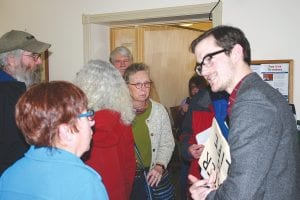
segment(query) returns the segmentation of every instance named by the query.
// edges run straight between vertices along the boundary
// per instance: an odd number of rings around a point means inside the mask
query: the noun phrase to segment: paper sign
[[[231,161],[230,153],[230,149],[228,144],[221,131],[215,118],[213,120],[211,133],[208,139],[205,143],[205,147],[198,162],[201,168],[201,173],[202,177],[206,179],[209,178],[209,173],[213,170],[217,171],[218,173],[217,174],[216,187],[223,183],[223,182],[227,177]]]
[[[211,127],[201,132],[196,135],[196,140],[198,144],[204,144],[206,142],[213,131],[213,128]]]

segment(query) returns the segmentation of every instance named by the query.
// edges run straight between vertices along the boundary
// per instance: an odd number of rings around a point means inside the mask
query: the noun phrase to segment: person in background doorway
[[[206,80],[202,77],[201,77],[196,74],[194,74],[190,79],[188,85],[189,92],[189,96],[182,100],[181,104],[180,105],[178,114],[175,122],[179,127],[178,126],[180,133],[182,130],[181,131],[182,126],[182,123],[187,112],[191,101],[193,96],[197,94],[199,91],[207,86],[207,84]]]
[[[134,151],[134,143],[131,123],[135,116],[130,95],[126,84],[117,69],[113,67],[110,63],[98,60],[91,60],[78,72],[74,82],[77,85],[85,92],[89,100],[89,107],[95,109],[95,124],[91,150],[88,155],[85,162],[97,171],[102,176],[104,184],[108,192],[110,200],[128,200],[131,192],[134,178],[136,165]]]
[[[143,63],[135,63],[128,67],[124,74],[124,78],[128,86],[131,95],[136,116],[133,123],[133,131],[135,143],[140,153],[143,163],[143,164],[147,171],[147,184],[153,187],[159,186],[159,184],[170,160],[174,149],[175,144],[173,136],[169,117],[167,112],[163,105],[152,100],[149,97],[151,85],[150,73],[147,65]],[[143,170],[138,167],[141,165],[138,165],[131,199],[146,199],[147,196],[144,184],[140,178],[143,176]]]
[[[181,179],[186,178],[185,181],[188,181],[187,186],[188,188],[189,182],[187,179],[188,174],[191,174],[200,179],[200,169],[198,161],[202,152],[204,148],[204,144],[198,144],[196,140],[196,135],[200,133],[211,126],[213,117],[216,117],[216,119],[220,119],[220,115],[224,121],[226,114],[228,95],[225,93],[213,93],[208,85],[204,85],[193,97],[190,102],[189,107],[182,124],[182,130],[180,138],[181,144],[181,153],[184,163],[188,163],[186,171],[186,176]],[[219,104],[225,101],[225,109]],[[187,189],[186,194],[190,195]]]
[[[122,76],[123,76],[126,69],[131,65],[133,61],[133,57],[132,54],[129,49],[124,46],[120,46],[111,51],[109,61],[118,69]]]
[[[199,144],[196,139],[197,135],[201,133],[212,126],[213,117],[214,119],[215,117],[222,131],[223,136],[227,139],[227,135],[228,129],[227,124],[225,124],[225,119],[227,114],[228,94],[225,92],[219,92],[215,93],[211,91],[211,87],[207,86],[197,93],[192,100],[191,105],[186,118],[192,120],[187,124],[188,121],[186,119],[184,125],[188,125],[191,126],[191,131],[186,142],[187,144],[184,143],[183,146],[187,148],[187,153],[189,156],[190,165],[188,174],[191,174],[201,180],[201,170],[198,162],[204,148],[204,144]]]
[[[17,160],[22,157],[29,147],[26,143],[21,132],[17,127],[15,121],[15,105],[20,96],[25,92],[26,88],[36,83],[40,82],[41,75],[40,72],[40,66],[42,63],[41,54],[47,50],[50,46],[49,44],[38,41],[34,36],[26,32],[13,30],[4,34],[0,39],[0,176],[5,169],[11,165]]]
[[[183,134],[182,129],[183,122],[188,111],[190,103],[191,103],[193,98],[199,91],[200,90],[204,89],[207,85],[207,84],[206,80],[202,77],[201,77],[196,74],[194,74],[190,79],[188,85],[189,92],[189,96],[184,99],[181,103],[180,107],[175,120],[176,127],[174,128],[177,128],[180,140],[182,143],[182,138],[185,137],[180,135]],[[190,160],[189,160],[184,157],[182,157],[182,161],[180,169],[180,178],[179,176],[180,182],[180,189],[181,199],[187,199],[188,189],[187,178],[190,165]]]
[[[228,143],[230,147],[231,161],[227,178],[217,189],[214,185],[216,176],[213,171],[209,179],[199,180],[193,176],[189,176],[190,181],[194,184],[189,188],[194,200],[206,199],[258,199],[269,200],[298,199],[300,195],[300,163],[299,148],[295,118],[289,107],[288,103],[279,92],[267,83],[263,81],[257,73],[251,71],[251,54],[250,45],[244,33],[238,28],[230,26],[218,26],[209,30],[194,40],[191,44],[191,50],[195,54],[198,64],[196,68],[196,72],[205,78],[209,83],[213,92],[225,91],[230,94],[228,111],[229,121],[229,128]]]
[[[26,140],[31,146],[24,156],[16,162],[3,173],[0,179],[0,200],[19,199],[25,200],[40,199],[49,199],[64,200],[68,199],[77,200],[91,200],[100,199],[107,200],[108,198],[105,188],[98,173],[88,166],[84,164],[80,158],[90,147],[90,142],[93,134],[92,127],[95,123],[93,117],[95,112],[87,109],[87,98],[81,89],[68,82],[62,81],[53,81],[48,83],[46,82],[34,85],[21,96],[16,106],[16,123],[24,135]]]

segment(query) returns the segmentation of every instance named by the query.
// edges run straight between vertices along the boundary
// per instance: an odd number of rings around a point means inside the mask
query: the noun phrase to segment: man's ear
[[[230,53],[231,58],[234,63],[239,62],[241,59],[243,62],[244,57],[243,48],[240,44],[235,44],[231,51],[231,55]]]
[[[10,55],[5,59],[7,59],[6,62],[7,62],[7,66],[5,66],[5,71],[9,73],[10,74],[15,74],[17,63],[18,65],[16,58],[14,56]]]
[[[73,140],[73,134],[69,126],[70,125],[65,124],[61,124],[60,126],[59,124],[58,131],[58,136],[61,143],[68,143]]]
[[[7,57],[7,62],[9,66],[16,66],[16,62],[17,62],[16,58],[13,56],[11,55]]]

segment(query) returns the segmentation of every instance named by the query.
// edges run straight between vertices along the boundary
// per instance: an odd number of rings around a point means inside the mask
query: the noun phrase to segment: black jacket
[[[6,168],[7,168],[24,155],[24,154],[28,149],[29,145],[26,143],[24,138],[21,132],[17,127],[15,121],[15,106],[20,96],[26,91],[26,87],[24,83],[15,81],[7,81],[3,82],[0,82],[0,176]]]

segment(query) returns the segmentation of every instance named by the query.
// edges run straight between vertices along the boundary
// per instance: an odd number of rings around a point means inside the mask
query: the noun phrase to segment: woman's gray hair
[[[116,47],[113,51],[111,51],[109,60],[110,60],[111,63],[114,64],[116,55],[121,55],[128,58],[131,62],[133,61],[133,57],[132,54],[129,49],[124,46],[118,46],[120,47]]]
[[[129,82],[130,77],[140,71],[144,71],[147,72],[148,75],[151,80],[149,66],[147,64],[143,63],[134,63],[132,64],[128,67],[124,73],[123,77],[126,83],[130,83]]]
[[[135,116],[133,109],[132,100],[127,86],[124,80],[118,70],[113,66],[109,63],[104,61],[98,60],[91,60],[78,72],[74,81],[73,82],[83,90],[86,94],[88,98],[89,107],[94,109],[96,111],[104,109],[108,109],[113,110],[120,113],[122,121],[126,124],[130,124]]]

